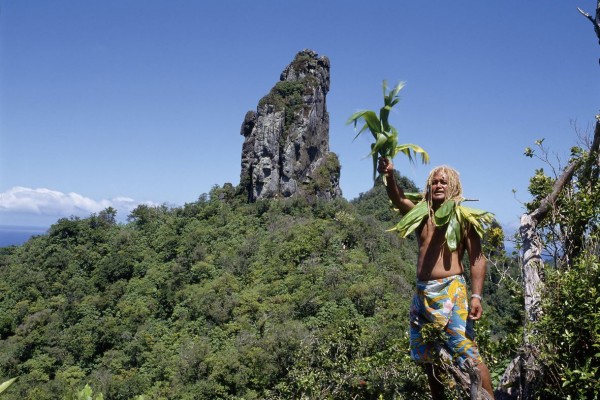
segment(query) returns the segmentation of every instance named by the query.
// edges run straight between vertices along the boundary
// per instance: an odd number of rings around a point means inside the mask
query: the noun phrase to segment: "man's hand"
[[[388,159],[384,157],[380,157],[379,159],[378,166],[378,171],[380,174],[384,174],[388,175],[390,172],[393,173],[393,166],[392,162]]]
[[[479,320],[481,317],[483,313],[483,308],[481,304],[481,300],[477,298],[472,298],[471,301],[470,306],[469,319],[474,320]]]

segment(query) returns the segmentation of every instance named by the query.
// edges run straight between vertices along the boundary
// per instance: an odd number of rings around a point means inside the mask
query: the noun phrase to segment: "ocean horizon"
[[[0,247],[19,246],[25,243],[32,237],[38,235],[46,234],[49,228],[50,227],[28,226],[0,225]]]

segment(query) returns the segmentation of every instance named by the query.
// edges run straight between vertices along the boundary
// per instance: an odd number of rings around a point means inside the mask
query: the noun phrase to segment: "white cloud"
[[[0,213],[29,214],[66,217],[73,216],[86,217],[93,213],[97,213],[109,207],[115,208],[121,217],[128,215],[131,211],[140,204],[157,205],[151,202],[140,202],[130,198],[124,197],[118,197],[111,200],[96,200],[86,197],[74,192],[66,193],[44,188],[33,189],[24,187],[14,187],[0,194]]]

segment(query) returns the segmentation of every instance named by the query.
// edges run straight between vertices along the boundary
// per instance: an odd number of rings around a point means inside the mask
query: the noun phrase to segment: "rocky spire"
[[[249,202],[267,198],[290,197],[295,195],[314,196],[324,199],[331,199],[342,195],[339,186],[340,166],[337,155],[329,151],[329,117],[326,106],[326,96],[329,90],[330,80],[330,68],[329,59],[310,50],[303,50],[297,54],[292,62],[285,68],[280,77],[280,81],[258,102],[257,111],[248,111],[242,124],[241,133],[245,138],[242,149],[240,187],[247,192]]]

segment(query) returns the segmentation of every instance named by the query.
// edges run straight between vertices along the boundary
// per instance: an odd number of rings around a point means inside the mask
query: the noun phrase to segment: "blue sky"
[[[578,13],[577,6],[593,13],[597,2],[589,0],[542,1],[360,1],[306,0],[301,2],[266,0],[245,1],[123,0],[86,1],[4,0],[0,2],[0,225],[48,226],[59,218],[74,215],[85,217],[110,205],[118,209],[121,220],[139,203],[179,206],[193,201],[216,185],[239,182],[243,118],[271,88],[297,52],[308,47],[331,60],[331,87],[327,100],[330,117],[330,149],[339,155],[342,166],[341,186],[345,198],[352,199],[372,186],[368,136],[352,141],[355,133],[345,122],[354,111],[381,107],[381,83],[385,78],[391,84],[407,81],[391,123],[399,129],[401,143],[417,143],[430,153],[431,165],[412,165],[398,155],[395,167],[422,187],[431,166],[447,163],[460,171],[467,196],[481,200],[473,206],[494,212],[501,223],[509,229],[518,224],[529,178],[543,163],[523,156],[523,150],[539,138],[564,164],[572,146],[578,144],[577,132],[590,132],[600,103],[598,81],[600,49],[591,23]]]

